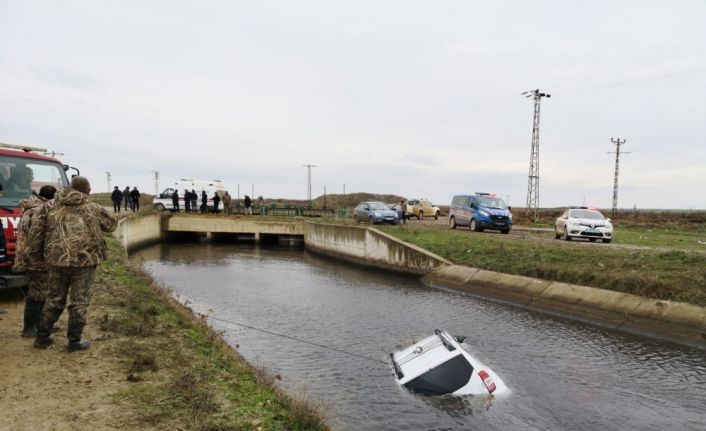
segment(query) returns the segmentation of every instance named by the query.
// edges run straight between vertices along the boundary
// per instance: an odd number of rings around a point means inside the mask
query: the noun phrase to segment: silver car
[[[555,238],[558,239],[562,238],[569,241],[573,238],[586,238],[593,242],[597,239],[601,239],[605,243],[610,243],[613,236],[613,227],[610,219],[605,217],[596,208],[582,207],[571,207],[555,220]]]

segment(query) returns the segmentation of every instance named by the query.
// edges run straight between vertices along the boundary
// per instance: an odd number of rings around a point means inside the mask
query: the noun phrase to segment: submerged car
[[[390,209],[385,203],[376,201],[365,201],[356,206],[353,212],[353,217],[356,222],[368,221],[372,224],[380,224],[385,223],[394,224],[398,224],[400,220],[396,212]]]
[[[559,217],[555,220],[555,238],[558,239],[562,238],[569,241],[573,238],[588,238],[591,242],[600,239],[605,243],[611,243],[613,234],[613,227],[610,219],[605,217],[596,208],[582,207],[570,207]]]
[[[415,391],[441,395],[449,394],[454,395],[499,395],[508,394],[510,390],[496,373],[472,356],[470,346],[466,341],[466,337],[452,336],[447,332],[436,329],[434,334],[404,349],[390,354],[398,384]]]

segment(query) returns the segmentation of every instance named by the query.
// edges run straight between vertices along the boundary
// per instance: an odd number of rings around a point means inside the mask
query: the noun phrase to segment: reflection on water
[[[251,363],[266,367],[282,376],[282,387],[292,391],[301,391],[330,405],[336,429],[352,430],[581,429],[654,429],[706,429],[702,406],[706,405],[706,362],[702,351],[607,330],[527,311],[451,291],[425,287],[415,278],[365,270],[351,265],[313,256],[298,246],[291,247],[201,243],[197,244],[165,244],[148,248],[133,255],[157,280],[162,281],[198,312],[258,329],[252,329],[213,319],[212,326],[225,331],[225,338]],[[412,394],[396,384],[387,355],[434,332],[435,327],[469,337],[473,355],[497,372],[513,392],[509,398],[463,397],[429,397]]]

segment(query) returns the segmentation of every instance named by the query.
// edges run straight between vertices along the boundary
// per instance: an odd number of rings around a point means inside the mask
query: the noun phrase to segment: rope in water
[[[378,363],[389,365],[386,361],[355,353],[325,345],[316,343],[310,341],[264,329],[245,324],[224,319],[213,316],[207,316],[214,320],[262,332],[272,335],[288,339],[310,345],[320,348],[328,350],[371,361]]]

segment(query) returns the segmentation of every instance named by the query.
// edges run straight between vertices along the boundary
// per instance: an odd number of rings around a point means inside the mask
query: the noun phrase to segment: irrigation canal
[[[305,393],[308,398],[323,402],[329,412],[332,428],[343,430],[549,430],[706,430],[706,354],[701,350],[599,328],[447,290],[424,286],[415,278],[367,270],[307,253],[299,243],[271,246],[244,244],[192,243],[162,243],[135,252],[131,257],[196,311],[215,317],[210,321],[248,361],[282,376],[281,385],[292,393]],[[496,371],[513,391],[506,399],[437,397],[419,396],[397,386],[387,360],[389,353],[433,333],[435,327],[469,337],[479,359]]]

